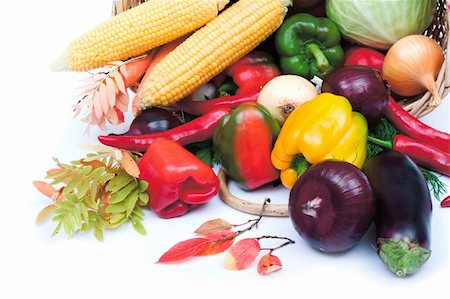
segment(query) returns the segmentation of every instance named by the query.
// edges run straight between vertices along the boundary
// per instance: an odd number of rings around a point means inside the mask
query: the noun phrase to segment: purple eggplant
[[[162,132],[175,127],[183,123],[171,112],[167,110],[159,108],[154,107],[154,108],[144,110],[139,114],[136,117],[132,122],[128,131],[122,135],[137,135],[150,134],[155,133]]]
[[[389,269],[398,276],[403,276],[417,272],[422,265],[427,261],[431,253],[430,246],[430,226],[432,210],[432,204],[427,184],[419,168],[408,156],[393,150],[385,150],[369,160],[365,168],[365,172],[373,188],[376,199],[375,227],[376,231],[376,246],[379,256]]]
[[[295,228],[302,238],[308,241],[313,248],[326,252],[341,252],[352,248],[364,235],[373,221],[375,210],[375,201],[370,183],[364,173],[354,165],[343,161],[328,160],[313,165],[303,173],[294,185],[290,193],[289,203],[288,207],[290,218]]]

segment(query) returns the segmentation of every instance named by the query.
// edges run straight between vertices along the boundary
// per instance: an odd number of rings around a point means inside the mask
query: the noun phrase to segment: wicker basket
[[[450,21],[450,17],[445,0],[438,0],[434,19],[431,25],[427,28],[423,34],[433,38],[435,40],[444,48],[445,60],[436,81],[438,92],[443,100],[450,91],[450,61],[447,56],[450,54],[448,39],[448,29]],[[397,98],[398,102],[411,114],[419,118],[431,112],[435,108],[429,105],[432,93],[428,92],[418,96],[406,98]],[[114,0],[113,4],[112,13],[113,16],[145,2],[147,0]]]

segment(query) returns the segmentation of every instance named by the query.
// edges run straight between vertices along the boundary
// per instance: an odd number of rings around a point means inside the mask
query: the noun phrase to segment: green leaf
[[[70,217],[64,217],[63,221],[63,227],[65,232],[67,236],[71,236],[72,235],[74,230],[73,226],[73,222],[72,224]]]
[[[120,221],[125,218],[125,214],[121,213],[117,213],[119,214],[114,214],[109,221],[110,224],[114,224],[119,222]]]
[[[136,206],[136,202],[138,201],[139,197],[139,190],[134,190],[127,199],[127,205],[126,216],[129,217],[133,211]]]
[[[82,169],[81,170],[79,174],[83,176],[85,176],[89,174],[92,170],[92,166],[88,165],[84,166],[83,166],[78,169]]]
[[[84,223],[89,224],[89,217],[87,208],[84,203],[80,202],[79,206],[80,206],[81,215]]]
[[[116,204],[111,204],[106,207],[105,210],[108,213],[120,213],[124,212],[128,210],[128,204],[130,200],[133,200],[133,197],[137,197],[137,194],[138,190],[135,190],[129,194],[124,200]]]
[[[149,200],[149,197],[147,193],[140,193],[139,196],[140,205],[142,205],[143,206],[147,204]]]
[[[134,213],[143,217],[145,216],[145,214],[143,210],[141,208],[137,207],[134,209]]]
[[[148,182],[147,182],[143,180],[139,180],[138,183],[138,188],[140,192],[143,192],[147,190],[148,186]]]
[[[77,197],[80,199],[84,197],[89,189],[90,185],[90,182],[88,178],[84,177],[79,183],[79,184],[77,187]]]
[[[62,175],[66,173],[67,170],[65,169],[61,169],[58,171],[56,171],[52,173],[47,174],[45,177],[45,179],[52,179],[57,178]]]
[[[103,230],[97,227],[95,227],[94,230],[94,234],[95,238],[99,241],[103,241]]]
[[[73,174],[70,170],[65,172],[64,173],[63,175],[58,177],[54,179],[55,180],[50,183],[50,184],[55,185],[61,183],[70,178],[74,175]]]
[[[110,205],[111,204],[115,204],[120,202],[124,200],[132,191],[136,189],[137,185],[136,181],[133,180],[125,187],[116,193],[113,194],[109,200]]]
[[[105,174],[106,170],[105,167],[98,167],[89,174],[89,177],[94,180],[102,182],[107,181],[106,179],[105,181]]]
[[[84,197],[82,200],[87,206],[88,207],[94,210],[98,210],[98,205],[95,200],[96,200],[94,191],[92,193]]]
[[[51,237],[53,237],[57,235],[61,229],[62,227],[62,222],[60,221],[55,229],[51,235]]]
[[[144,227],[141,222],[137,221],[133,221],[132,223],[133,227],[136,231],[142,235],[147,235],[146,229]]]
[[[122,172],[111,179],[106,187],[106,189],[107,191],[116,192],[118,191],[127,185],[132,181],[134,180],[134,178],[126,173],[127,172]]]
[[[65,195],[66,195],[73,191],[74,189],[77,185],[81,179],[81,176],[77,175],[76,176],[75,175],[66,186],[62,194]]]

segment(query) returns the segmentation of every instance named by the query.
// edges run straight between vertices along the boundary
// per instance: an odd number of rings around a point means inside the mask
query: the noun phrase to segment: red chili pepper
[[[169,139],[177,142],[182,145],[203,141],[213,138],[215,128],[223,116],[231,112],[230,108],[224,108],[222,107],[209,112],[189,122],[163,132],[150,134],[138,135],[107,135],[99,136],[98,139],[103,144],[117,148],[143,152],[146,151],[148,146],[157,140],[164,139]]]
[[[407,112],[391,97],[389,97],[388,107],[385,110],[384,115],[389,122],[398,130],[402,133],[410,137],[421,141],[450,154],[450,134],[437,130],[425,124]]]
[[[398,134],[394,138],[393,142],[381,140],[368,135],[368,141],[369,141],[382,147],[396,150],[409,156],[413,161],[419,165],[429,169],[430,170],[438,172],[447,176],[450,176],[450,154],[434,147],[411,138],[407,136]]]
[[[149,204],[152,210],[160,217],[165,218],[169,218],[181,216],[198,206],[207,202],[216,195],[219,189],[219,180],[212,169],[193,154],[174,141],[166,139],[160,139],[151,144],[143,156],[138,163],[140,171],[140,178],[149,183],[148,193],[150,198]]]
[[[346,52],[344,65],[363,65],[371,67],[377,69],[381,71],[385,56],[381,53],[373,49],[364,47],[355,47],[351,48]]]
[[[180,109],[187,113],[194,115],[202,115],[207,113],[215,109],[220,108],[228,108],[232,109],[238,107],[240,104],[248,102],[256,102],[260,92],[259,90],[244,94],[237,95],[231,96],[227,96],[209,100],[201,101],[194,101],[190,99],[184,99],[178,102],[174,106],[175,108]]]
[[[442,200],[440,204],[442,208],[443,207],[450,207],[450,195],[448,196]]]

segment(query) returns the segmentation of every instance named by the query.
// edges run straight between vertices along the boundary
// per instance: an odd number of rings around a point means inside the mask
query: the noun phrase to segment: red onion
[[[182,123],[173,113],[167,110],[159,108],[154,107],[154,108],[147,109],[138,114],[131,124],[129,130],[122,135],[141,135],[162,132],[175,127],[181,125]]]
[[[328,92],[346,97],[351,103],[354,110],[359,112],[365,116],[370,126],[375,123],[382,117],[384,110],[388,103],[389,89],[386,82],[383,79],[379,71],[367,66],[345,66],[330,73],[323,82],[321,92]]]
[[[288,209],[291,220],[298,233],[314,248],[326,252],[341,252],[349,249],[355,245],[367,231],[373,220],[375,212],[375,200],[370,183],[364,173],[356,167],[348,162],[327,160],[312,166],[300,176],[290,193]]]

